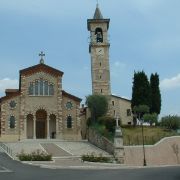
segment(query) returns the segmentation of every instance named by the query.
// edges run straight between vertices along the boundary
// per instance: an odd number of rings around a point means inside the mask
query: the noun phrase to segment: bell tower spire
[[[91,56],[91,65],[92,85],[92,94],[94,94],[111,95],[110,78],[109,56],[109,49],[110,45],[108,39],[108,32],[110,19],[104,19],[100,9],[98,3],[97,4],[94,15],[92,19],[88,19],[87,22],[88,31],[90,31],[90,35],[89,52]]]

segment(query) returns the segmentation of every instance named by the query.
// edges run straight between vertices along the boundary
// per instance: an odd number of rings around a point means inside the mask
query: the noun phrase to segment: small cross
[[[42,57],[41,58],[42,60],[45,55],[43,52],[44,51],[40,51],[42,52],[38,55]]]

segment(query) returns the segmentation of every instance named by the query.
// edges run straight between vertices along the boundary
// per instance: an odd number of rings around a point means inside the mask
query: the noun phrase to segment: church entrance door
[[[47,114],[45,110],[38,110],[36,113],[36,138],[39,139],[43,139],[47,138]]]

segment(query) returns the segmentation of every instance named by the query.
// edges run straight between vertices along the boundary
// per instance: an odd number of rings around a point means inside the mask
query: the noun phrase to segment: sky
[[[85,97],[91,93],[91,76],[90,57],[88,49],[90,35],[87,29],[87,19],[92,19],[96,6],[97,0],[36,0],[0,0],[0,96],[4,96],[4,90],[7,88],[18,88],[19,78],[19,70],[38,64],[40,57],[37,55],[42,51],[46,54],[44,63],[64,72],[63,81],[63,89],[85,100]],[[104,18],[110,18],[109,38],[110,44],[110,62],[111,84],[112,93],[124,97],[131,99],[132,93],[132,83],[134,71],[145,71],[149,78],[152,73],[158,73],[160,78],[160,86],[162,98],[162,105],[161,116],[170,115],[180,115],[180,21],[179,0],[99,0],[99,6]]]

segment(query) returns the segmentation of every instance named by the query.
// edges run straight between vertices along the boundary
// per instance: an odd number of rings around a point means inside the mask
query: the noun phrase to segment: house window
[[[35,83],[35,95],[36,95],[40,94],[38,93],[39,87],[38,89],[39,82],[37,80]]]
[[[131,116],[131,109],[127,109],[127,116]]]
[[[41,95],[45,94],[43,92],[43,88],[44,90],[43,85],[44,83],[42,79],[41,79],[39,83],[40,85],[40,95]]]
[[[112,101],[112,105],[114,106],[114,101]]]
[[[72,128],[72,117],[69,115],[67,118],[67,128]]]
[[[48,81],[45,81],[44,84],[44,95],[46,95],[47,97],[48,93]]]
[[[33,91],[34,87],[33,83],[30,83],[29,90],[29,95],[33,95]]]
[[[51,83],[49,86],[49,95],[54,95],[54,87]]]
[[[16,128],[15,127],[15,117],[13,116],[10,117],[10,122],[8,123],[10,123],[9,127],[12,129]]]

